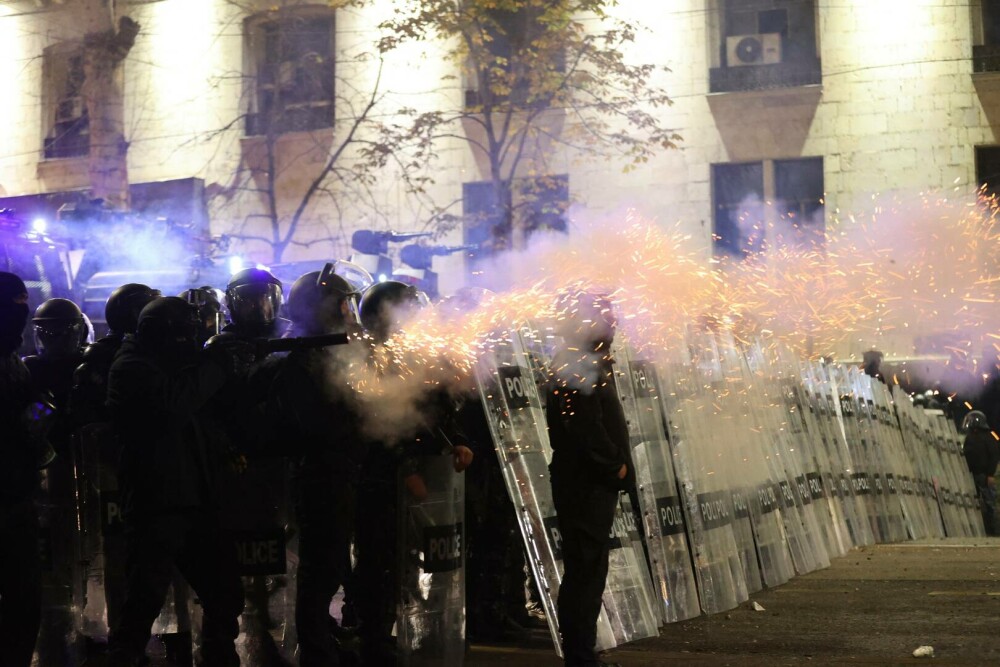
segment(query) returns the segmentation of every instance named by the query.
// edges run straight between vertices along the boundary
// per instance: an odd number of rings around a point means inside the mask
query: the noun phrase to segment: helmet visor
[[[85,341],[86,333],[85,324],[81,321],[68,322],[70,323],[51,322],[36,324],[34,328],[34,339],[37,352],[40,356],[57,357],[66,357],[77,353]]]
[[[235,323],[242,325],[270,325],[277,319],[282,300],[282,290],[279,285],[271,284],[248,284],[232,288],[229,292],[230,315]]]

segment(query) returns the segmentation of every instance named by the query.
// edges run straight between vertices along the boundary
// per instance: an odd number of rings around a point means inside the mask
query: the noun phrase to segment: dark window
[[[784,244],[802,248],[816,248],[824,246],[825,236],[825,216],[823,162],[823,158],[806,158],[802,159],[774,161],[775,198],[778,221],[775,233]]]
[[[509,102],[520,108],[546,104],[550,85],[532,85],[532,80],[545,81],[544,72],[537,66],[544,56],[543,50],[551,50],[555,45],[554,40],[538,39],[544,29],[537,20],[543,8],[524,6],[514,11],[494,9],[483,22],[482,29],[485,37],[481,51],[469,58],[467,65],[466,107],[486,105],[491,107]],[[565,52],[558,48],[552,55],[553,71],[565,73],[566,65]]]
[[[81,50],[68,55],[53,55],[47,65],[47,69],[51,94],[54,104],[50,112],[52,116],[46,120],[50,129],[44,141],[44,155],[46,159],[77,157],[89,155],[89,120],[82,92],[85,75],[83,54]]]
[[[248,31],[254,71],[254,93],[247,125],[247,135],[313,130],[332,127],[334,118],[334,83],[335,79],[334,44],[334,15],[310,12],[288,14],[275,18],[252,20]]]
[[[1000,194],[1000,146],[981,146],[975,148],[976,175],[978,184],[987,196]]]
[[[982,19],[984,43],[987,45],[1000,45],[1000,0],[981,0],[982,12]]]
[[[714,210],[713,238],[716,255],[746,256],[762,252],[769,247],[821,249],[825,241],[825,219],[823,161],[819,156],[806,158],[735,164],[716,164],[712,168]],[[765,202],[771,202],[769,209]]]
[[[511,224],[503,220],[503,211],[497,200],[492,182],[471,182],[463,184],[463,215],[465,222],[464,243],[479,247],[469,253],[468,270],[470,284],[477,284],[481,264],[486,258],[511,248]],[[526,179],[515,179],[513,187],[504,189],[507,196],[511,197],[513,215],[524,221],[526,237],[530,239],[533,234],[544,231],[567,232],[566,213],[569,202],[569,183],[567,174]]]
[[[723,92],[772,88],[817,84],[821,82],[821,69],[816,42],[815,5],[813,0],[722,0],[722,13],[720,43],[720,66],[710,70],[710,87],[712,92]]]
[[[762,250],[764,238],[763,200],[764,196],[763,165],[759,162],[743,164],[719,164],[712,167],[714,211],[714,224],[713,237],[716,254],[742,256]]]

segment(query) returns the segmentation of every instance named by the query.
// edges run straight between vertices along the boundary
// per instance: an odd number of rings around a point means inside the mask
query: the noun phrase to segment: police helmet
[[[324,272],[331,271],[337,275],[345,279],[359,294],[374,284],[375,280],[368,271],[358,264],[345,260],[337,260],[331,264],[327,264],[324,268]]]
[[[350,283],[343,277],[329,270],[309,272],[299,277],[290,289],[286,304],[287,316],[296,326],[309,333],[323,333],[342,326],[346,323],[359,324],[359,318],[356,291]],[[342,308],[345,303],[347,308],[346,314]],[[327,268],[334,266],[328,263]]]
[[[202,342],[221,332],[228,321],[228,312],[223,304],[225,296],[221,290],[208,286],[188,289],[178,295],[178,296],[197,308],[202,327],[200,338]]]
[[[111,294],[106,303],[105,310],[105,319],[109,329],[116,334],[121,335],[135,333],[137,329],[138,317],[144,306],[154,299],[161,296],[161,292],[146,285],[135,283],[129,283],[119,287]]]
[[[420,293],[415,287],[398,281],[377,282],[364,292],[360,306],[361,325],[380,342],[387,340],[397,327],[399,314],[404,310],[419,308],[423,303]]]
[[[36,310],[32,319],[34,327],[34,340],[38,356],[63,357],[70,356],[77,353],[87,341],[89,331],[81,309],[72,301],[62,298],[53,298],[42,303]]]
[[[137,337],[140,342],[157,348],[180,347],[197,348],[201,326],[197,307],[178,297],[158,297],[145,306],[139,314],[137,332]]]
[[[282,283],[266,269],[248,268],[234,274],[226,288],[225,299],[232,320],[235,324],[246,327],[268,327],[277,320],[283,297]]]
[[[978,410],[974,410],[967,413],[963,419],[961,428],[962,432],[967,433],[976,430],[983,430],[987,431],[991,430],[986,415]]]

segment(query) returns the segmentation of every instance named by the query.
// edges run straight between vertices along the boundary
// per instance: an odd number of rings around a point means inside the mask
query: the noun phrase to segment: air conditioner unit
[[[740,35],[727,37],[727,63],[729,67],[769,64],[774,64],[782,62],[781,37],[780,33],[770,33],[766,34]]]
[[[77,120],[83,116],[85,111],[85,106],[83,96],[76,96],[63,99],[58,103],[56,111],[56,123],[72,122]]]

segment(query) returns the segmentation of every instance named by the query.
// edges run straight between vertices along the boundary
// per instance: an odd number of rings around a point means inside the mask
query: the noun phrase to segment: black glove
[[[233,377],[245,377],[249,372],[255,361],[256,355],[256,345],[251,341],[231,333],[223,333],[212,337],[205,343],[205,354],[225,369],[228,374]]]

